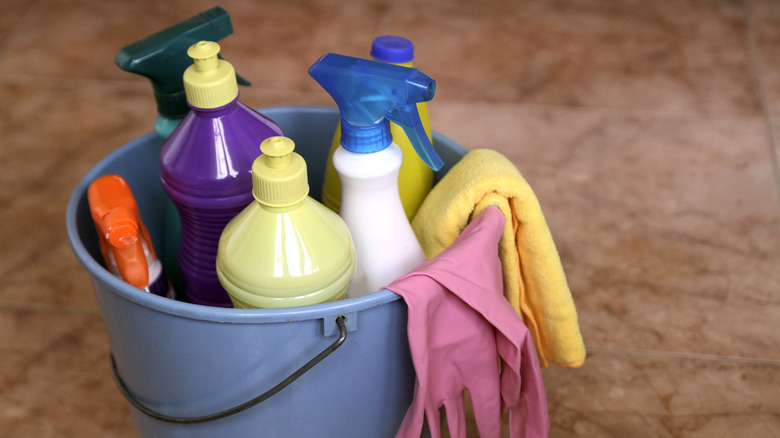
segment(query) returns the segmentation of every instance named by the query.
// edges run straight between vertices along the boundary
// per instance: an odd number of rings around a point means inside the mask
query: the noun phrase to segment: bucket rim
[[[80,239],[77,224],[77,213],[79,204],[85,195],[90,182],[105,173],[106,164],[123,154],[129,149],[137,148],[157,137],[153,131],[128,142],[114,150],[100,160],[82,177],[70,196],[66,211],[66,224],[68,240],[72,250],[79,262],[87,271],[96,294],[98,288],[103,286],[110,292],[124,299],[152,310],[190,319],[226,323],[265,323],[299,321],[332,317],[342,314],[358,312],[401,299],[400,296],[386,289],[381,289],[356,298],[349,298],[327,303],[295,307],[272,309],[244,309],[213,307],[179,301],[149,293],[136,288],[114,276],[93,258]],[[273,114],[326,114],[338,117],[337,107],[301,105],[289,106],[271,106],[254,108],[262,114],[273,119]],[[465,154],[465,149],[452,140],[434,131],[434,143],[442,143]]]
[[[154,131],[134,139],[111,152],[94,165],[80,180],[70,196],[66,211],[66,224],[68,240],[72,250],[81,265],[86,269],[94,288],[104,285],[108,291],[124,299],[152,310],[190,319],[226,323],[262,323],[285,322],[324,318],[340,314],[352,313],[371,308],[400,299],[398,295],[386,289],[369,293],[361,297],[345,299],[333,302],[296,307],[273,309],[242,309],[213,307],[179,301],[149,293],[136,288],[114,276],[92,257],[80,238],[77,223],[77,214],[79,205],[91,181],[105,173],[106,164],[129,149],[136,148],[156,137]],[[261,112],[290,111],[314,113],[337,113],[337,108],[309,106],[258,107]]]
[[[185,318],[224,323],[260,323],[285,322],[324,318],[339,314],[356,312],[400,299],[401,297],[386,289],[372,292],[361,297],[320,304],[276,309],[244,309],[215,307],[183,302],[149,293],[135,287],[114,276],[91,255],[80,239],[76,222],[78,205],[90,181],[99,176],[98,168],[122,149],[136,146],[136,142],[141,142],[148,137],[145,135],[125,145],[108,155],[83,177],[72,194],[66,210],[66,221],[68,238],[72,250],[89,275],[94,287],[98,286],[96,282],[102,283],[109,292],[129,301],[153,310]]]

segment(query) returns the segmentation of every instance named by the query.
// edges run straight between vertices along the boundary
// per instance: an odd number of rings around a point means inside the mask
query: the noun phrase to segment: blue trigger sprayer
[[[333,154],[333,164],[341,180],[342,190],[340,214],[350,229],[357,254],[356,272],[347,292],[347,297],[356,297],[380,289],[424,262],[426,258],[406,217],[399,194],[398,177],[403,156],[400,147],[392,141],[389,120],[402,126],[418,155],[431,169],[438,170],[443,165],[425,131],[417,109],[417,103],[431,101],[435,92],[435,80],[417,69],[330,53],[325,55],[310,67],[309,73],[334,99],[339,109],[341,118],[341,144]]]

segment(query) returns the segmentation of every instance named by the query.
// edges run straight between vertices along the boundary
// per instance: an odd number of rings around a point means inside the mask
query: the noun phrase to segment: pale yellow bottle
[[[220,238],[216,264],[219,281],[226,290],[236,308],[271,308],[290,307],[328,302],[343,298],[355,270],[356,255],[349,230],[344,222],[338,215],[310,197],[305,160],[294,150],[294,141],[285,137],[271,137],[262,142],[260,147],[263,154],[254,161],[252,171],[254,201],[228,223]]]
[[[425,198],[433,186],[434,173],[419,157],[401,126],[391,122],[391,133],[394,142],[400,146],[403,154],[403,159],[399,175],[399,192],[407,219],[411,221]],[[380,36],[373,41],[371,55],[376,60],[412,68],[413,52],[413,43],[407,39],[395,36]],[[336,130],[330,149],[326,165],[322,191],[322,203],[334,211],[339,213],[341,198],[341,184],[332,162],[333,153],[340,144],[341,131],[339,123]],[[417,104],[420,119],[429,138],[432,142],[432,134],[428,110],[426,101]]]

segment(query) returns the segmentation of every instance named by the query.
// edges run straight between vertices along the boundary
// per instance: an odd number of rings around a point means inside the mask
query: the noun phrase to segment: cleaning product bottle
[[[225,307],[231,307],[231,301],[217,278],[215,266],[218,242],[224,226],[252,201],[252,184],[251,165],[260,152],[258,145],[266,138],[283,134],[280,128],[272,121],[239,101],[236,74],[231,64],[218,58],[219,46],[216,42],[202,41],[191,46],[186,53],[194,59],[194,64],[187,68],[183,76],[187,100],[192,109],[164,144],[161,153],[161,180],[164,189],[176,205],[181,219],[181,235],[177,259],[187,297],[192,303]]]
[[[126,181],[118,175],[110,174],[96,178],[88,187],[88,201],[93,219],[99,236],[99,245],[109,272],[136,287],[160,296],[173,297],[173,293],[161,263],[157,258],[148,232],[141,219],[135,199]]]
[[[398,184],[401,199],[407,219],[411,221],[425,197],[432,188],[434,179],[434,173],[418,156],[414,151],[412,144],[400,125],[390,122],[392,140],[401,147],[403,155],[403,160],[400,171]],[[372,44],[370,55],[375,60],[404,66],[411,67],[414,56],[414,47],[412,41],[399,36],[386,35],[375,38]],[[341,199],[341,184],[332,162],[333,153],[340,144],[341,128],[338,124],[330,149],[323,182],[322,197],[323,204],[335,211],[339,211]],[[432,134],[428,110],[426,102],[419,102],[417,106],[422,124],[430,141],[432,141]]]
[[[151,81],[158,112],[154,125],[156,133],[164,140],[170,135],[190,110],[186,98],[182,76],[186,68],[192,63],[186,51],[190,46],[200,41],[217,41],[233,33],[229,14],[222,7],[216,6],[195,16],[135,42],[121,49],[115,59],[115,63],[123,70],[146,77]],[[249,85],[247,81],[237,75],[238,84]]]
[[[151,81],[158,113],[154,123],[154,130],[164,142],[190,110],[186,98],[183,81],[183,72],[193,62],[187,54],[187,49],[193,44],[203,40],[217,41],[233,33],[229,14],[222,7],[216,6],[195,16],[135,42],[121,49],[115,59],[115,63],[123,70],[146,77]],[[181,276],[176,258],[178,250],[181,225],[178,212],[169,199],[165,206],[164,230],[161,248],[161,259],[171,282],[178,293],[177,300],[185,300]],[[239,85],[250,85],[249,82],[237,75]]]
[[[226,226],[220,239],[217,260],[217,274],[236,308],[267,308],[290,307],[333,301],[344,297],[355,268],[355,252],[347,226],[339,216],[309,196],[306,163],[300,155],[293,152],[294,142],[287,137],[270,137],[261,144],[262,155],[255,160],[252,169],[254,202],[249,205]]]
[[[341,181],[342,195],[340,214],[350,228],[358,257],[355,275],[347,293],[348,297],[355,297],[381,288],[425,261],[425,257],[405,215],[398,190],[398,175],[403,157],[400,147],[391,140],[390,121],[401,125],[417,153],[430,168],[437,170],[444,164],[436,153],[422,125],[416,104],[433,98],[435,91],[435,81],[417,69],[330,53],[320,58],[309,70],[310,75],[333,97],[339,108],[341,119],[341,144],[333,154],[333,163]]]

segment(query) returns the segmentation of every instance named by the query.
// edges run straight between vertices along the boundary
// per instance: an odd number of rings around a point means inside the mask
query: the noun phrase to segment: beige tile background
[[[770,0],[720,1],[510,1],[315,0],[229,1],[218,3],[230,12],[235,33],[222,41],[223,53],[254,86],[242,89],[242,101],[254,107],[297,104],[330,105],[330,99],[307,74],[308,67],[325,51],[365,57],[372,37],[383,34],[400,34],[416,42],[416,66],[437,79],[437,94],[430,106],[434,129],[470,149],[487,147],[499,150],[515,163],[537,193],[562,257],[589,353],[585,366],[575,370],[552,367],[544,371],[554,437],[780,437],[780,183],[777,142],[780,138],[780,4]],[[0,206],[0,437],[136,436],[127,406],[111,380],[108,365],[109,346],[88,277],[71,252],[65,234],[65,205],[78,180],[104,155],[151,129],[155,108],[148,82],[117,69],[113,59],[121,47],[215,5],[205,1],[6,0],[0,6]]]

